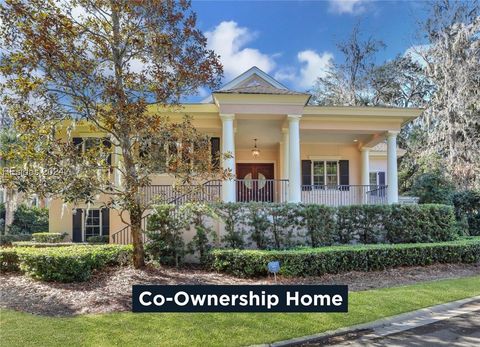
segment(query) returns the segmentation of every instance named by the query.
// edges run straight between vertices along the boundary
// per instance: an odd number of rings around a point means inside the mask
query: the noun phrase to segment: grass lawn
[[[320,332],[366,322],[441,303],[473,296],[480,295],[480,276],[457,279],[436,281],[413,285],[351,293],[349,297],[349,313],[223,313],[193,313],[167,313],[145,314],[122,313],[80,316],[69,318],[56,318],[39,316],[7,310],[0,310],[0,339],[2,347],[13,346],[182,346],[234,346],[266,343]]]

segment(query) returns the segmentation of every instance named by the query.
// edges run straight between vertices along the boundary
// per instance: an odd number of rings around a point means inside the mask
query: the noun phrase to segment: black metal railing
[[[163,203],[170,204],[174,204],[177,208],[185,203],[194,201],[203,202],[212,202],[220,200],[221,188],[221,180],[212,180],[200,185],[184,185],[180,186],[154,185],[146,187],[144,189],[142,197],[144,199],[144,203],[155,203],[159,204]],[[127,244],[132,243],[131,230],[131,225],[128,225],[123,228],[112,235],[112,243],[121,244]],[[145,232],[147,229],[148,217],[152,214],[148,212],[142,219],[141,224],[142,236],[144,243],[147,239]]]
[[[361,204],[387,204],[387,186],[383,185],[302,185],[302,202],[320,204],[331,206],[337,206]]]
[[[288,189],[289,181],[286,179],[235,179],[236,187],[236,196],[237,202],[249,202],[253,201],[264,202],[288,202]]]

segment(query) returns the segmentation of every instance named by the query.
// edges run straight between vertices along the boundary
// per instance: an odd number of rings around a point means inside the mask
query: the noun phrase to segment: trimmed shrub
[[[244,206],[240,204],[236,203],[223,203],[213,205],[214,209],[216,213],[223,221],[225,225],[225,234],[221,240],[227,248],[243,249],[246,243],[244,237],[245,232],[242,223],[246,214],[243,212]]]
[[[155,206],[153,214],[148,218],[147,229],[147,241],[145,245],[145,252],[148,258],[162,264],[178,266],[183,261],[185,254],[185,244],[183,238],[183,230],[188,227],[188,221],[177,213],[175,213],[175,205],[166,204]]]
[[[312,247],[330,245],[335,242],[335,236],[336,226],[335,215],[336,209],[332,207],[315,204],[302,205],[299,212],[301,220],[299,225],[304,228],[305,234],[308,244]]]
[[[53,247],[65,247],[80,246],[85,245],[87,244],[69,242],[51,243],[43,243],[28,241],[19,241],[17,242],[12,242],[12,246],[15,247],[34,247],[38,248]]]
[[[389,206],[391,212],[385,223],[386,233],[386,241],[390,243],[408,243],[431,242],[446,241],[455,239],[458,235],[453,208],[452,206],[431,204],[426,204],[422,205],[395,205]]]
[[[32,239],[34,242],[47,243],[57,243],[62,242],[65,238],[67,234],[68,233],[57,233],[42,232],[38,233],[33,233],[32,235]]]
[[[19,205],[14,214],[14,217],[12,223],[8,232],[12,234],[30,234],[43,231],[44,230],[48,230],[49,226],[48,219],[48,209],[45,208],[29,207],[23,204]]]
[[[11,246],[13,242],[22,241],[30,241],[33,237],[29,234],[15,234],[13,235],[9,234],[7,235],[0,235],[0,246]]]
[[[94,246],[83,245],[85,246],[36,248],[20,247],[0,250],[0,258],[2,259],[2,270],[12,269],[16,270],[16,266],[22,271],[35,278],[46,281],[73,282],[85,281],[89,279],[93,270],[97,270],[109,266],[125,264],[130,257],[132,250],[131,246],[110,245]],[[15,256],[11,253],[15,253],[17,257],[17,265],[15,265]],[[6,265],[3,265],[5,257],[7,258]]]
[[[19,261],[18,256],[16,252],[13,248],[4,249],[0,249],[0,272],[13,272],[20,271],[19,265]]]
[[[307,246],[360,243],[364,244],[391,243],[435,242],[453,240],[459,235],[452,206],[432,204],[414,205],[360,205],[331,207],[315,204],[290,204],[256,203],[234,203],[213,205],[216,212],[228,224],[227,238],[234,236],[243,240],[244,235],[259,249],[288,249],[298,245]],[[229,211],[227,215],[222,211],[227,209],[236,212],[235,221]],[[242,243],[236,240],[237,248],[242,248]],[[233,242],[227,242],[226,247],[231,246]]]
[[[104,244],[109,242],[109,236],[107,235],[100,235],[98,236],[91,236],[87,238],[87,241],[88,243],[97,244],[97,243]]]
[[[423,266],[438,263],[476,263],[480,261],[480,238],[439,243],[384,245],[373,245],[339,246],[316,248],[306,248],[294,250],[280,251],[250,250],[225,250],[217,249],[212,251],[207,260],[206,266],[212,270],[229,273],[237,276],[246,277],[267,276],[267,265],[269,261],[280,261],[281,265],[280,273],[286,276],[319,276],[330,273],[339,273],[353,271],[374,271],[403,266]]]
[[[480,191],[471,190],[467,190],[462,192],[458,192],[453,195],[452,199],[455,209],[455,215],[458,222],[467,230],[470,235],[480,235]]]

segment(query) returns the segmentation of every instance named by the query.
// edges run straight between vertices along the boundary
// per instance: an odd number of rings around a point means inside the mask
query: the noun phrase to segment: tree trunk
[[[6,192],[5,213],[5,224],[4,226],[5,234],[9,233],[10,226],[12,225],[14,217],[14,214],[17,207],[17,193],[12,189],[7,187]]]
[[[133,264],[136,269],[141,268],[145,266],[144,255],[144,249],[143,244],[141,223],[142,219],[142,214],[139,209],[135,209],[132,211],[130,211],[131,233],[133,244]]]

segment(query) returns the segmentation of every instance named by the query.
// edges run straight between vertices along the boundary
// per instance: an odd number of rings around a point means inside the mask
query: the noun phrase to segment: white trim
[[[327,187],[328,189],[327,176],[328,178],[326,163],[329,162],[336,162],[337,164],[337,181],[336,186],[340,185],[340,173],[339,160],[331,160],[325,159],[327,160],[311,160],[311,185],[313,186],[315,185],[314,178],[314,163],[317,162],[323,162],[324,170],[324,182],[323,186]]]
[[[82,242],[86,242],[86,220],[87,214],[89,211],[98,210],[99,212],[99,224],[100,232],[99,236],[103,236],[103,217],[102,208],[88,208],[90,209],[85,208],[83,213],[82,214]]]
[[[273,86],[280,89],[288,90],[288,88],[263,71],[254,65],[253,67],[238,76],[229,82],[222,86],[219,90],[220,91],[231,89],[240,84],[252,76],[256,75],[264,80]]]
[[[318,156],[310,155],[312,156],[308,156],[308,160],[309,159],[313,161],[338,161],[343,159],[343,157],[341,156]]]

